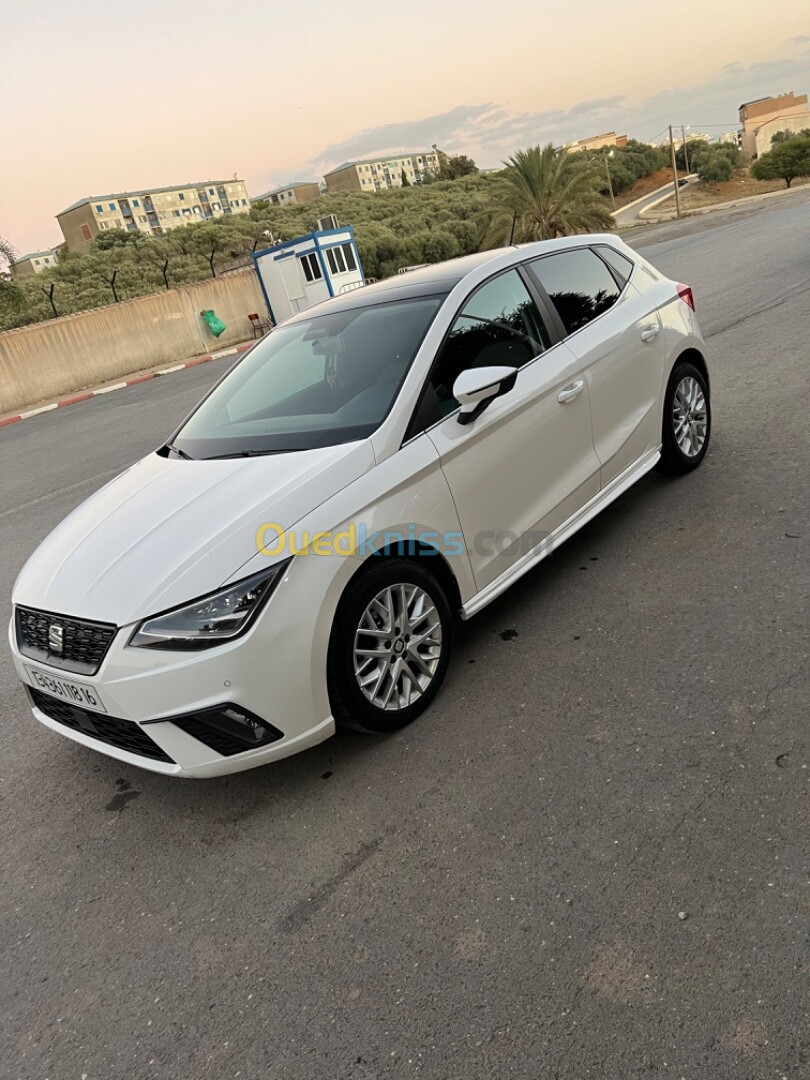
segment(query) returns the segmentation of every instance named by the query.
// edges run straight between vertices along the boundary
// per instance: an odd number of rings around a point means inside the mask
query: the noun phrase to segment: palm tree
[[[601,177],[590,162],[564,150],[558,150],[550,143],[543,147],[537,146],[518,151],[507,163],[505,171],[495,190],[495,204],[482,225],[484,247],[496,246],[511,242],[523,242],[547,239],[579,233],[602,231],[615,227],[607,201],[600,193]]]
[[[16,250],[12,244],[1,236],[0,237],[0,261],[4,261],[10,267],[17,256]]]

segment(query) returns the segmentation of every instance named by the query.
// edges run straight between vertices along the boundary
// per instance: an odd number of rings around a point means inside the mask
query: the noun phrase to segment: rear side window
[[[569,334],[574,333],[605,312],[614,304],[621,291],[607,265],[589,248],[581,248],[561,252],[535,260],[528,264],[530,270],[548,294]]]
[[[610,267],[619,280],[622,287],[626,284],[630,277],[634,267],[634,263],[628,258],[609,245],[600,245],[594,248],[598,253]]]

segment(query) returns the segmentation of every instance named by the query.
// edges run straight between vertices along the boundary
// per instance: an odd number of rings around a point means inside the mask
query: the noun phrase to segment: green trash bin
[[[212,309],[201,311],[201,315],[213,336],[218,337],[226,330],[226,326]]]

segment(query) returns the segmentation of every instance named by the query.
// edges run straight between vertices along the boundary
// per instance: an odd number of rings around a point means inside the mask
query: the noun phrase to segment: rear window
[[[609,245],[599,245],[594,248],[610,267],[619,280],[622,288],[630,278],[635,264],[628,258]]]
[[[574,333],[605,312],[616,302],[621,290],[607,266],[591,248],[579,248],[560,252],[534,260],[528,264],[528,268],[548,294],[569,334]]]

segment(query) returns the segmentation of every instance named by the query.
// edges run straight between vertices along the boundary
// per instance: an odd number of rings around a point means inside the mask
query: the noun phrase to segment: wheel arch
[[[707,389],[711,392],[709,369],[704,356],[697,348],[689,347],[678,354],[674,361],[670,370],[670,377],[675,368],[679,363],[684,362],[692,363],[702,374],[706,382]]]
[[[358,568],[344,587],[343,592],[378,558],[399,558],[416,563],[434,574],[444,590],[453,613],[457,615],[461,612],[462,604],[461,590],[454,572],[443,552],[437,547],[425,542],[400,540],[388,544],[378,549],[366,558]]]

